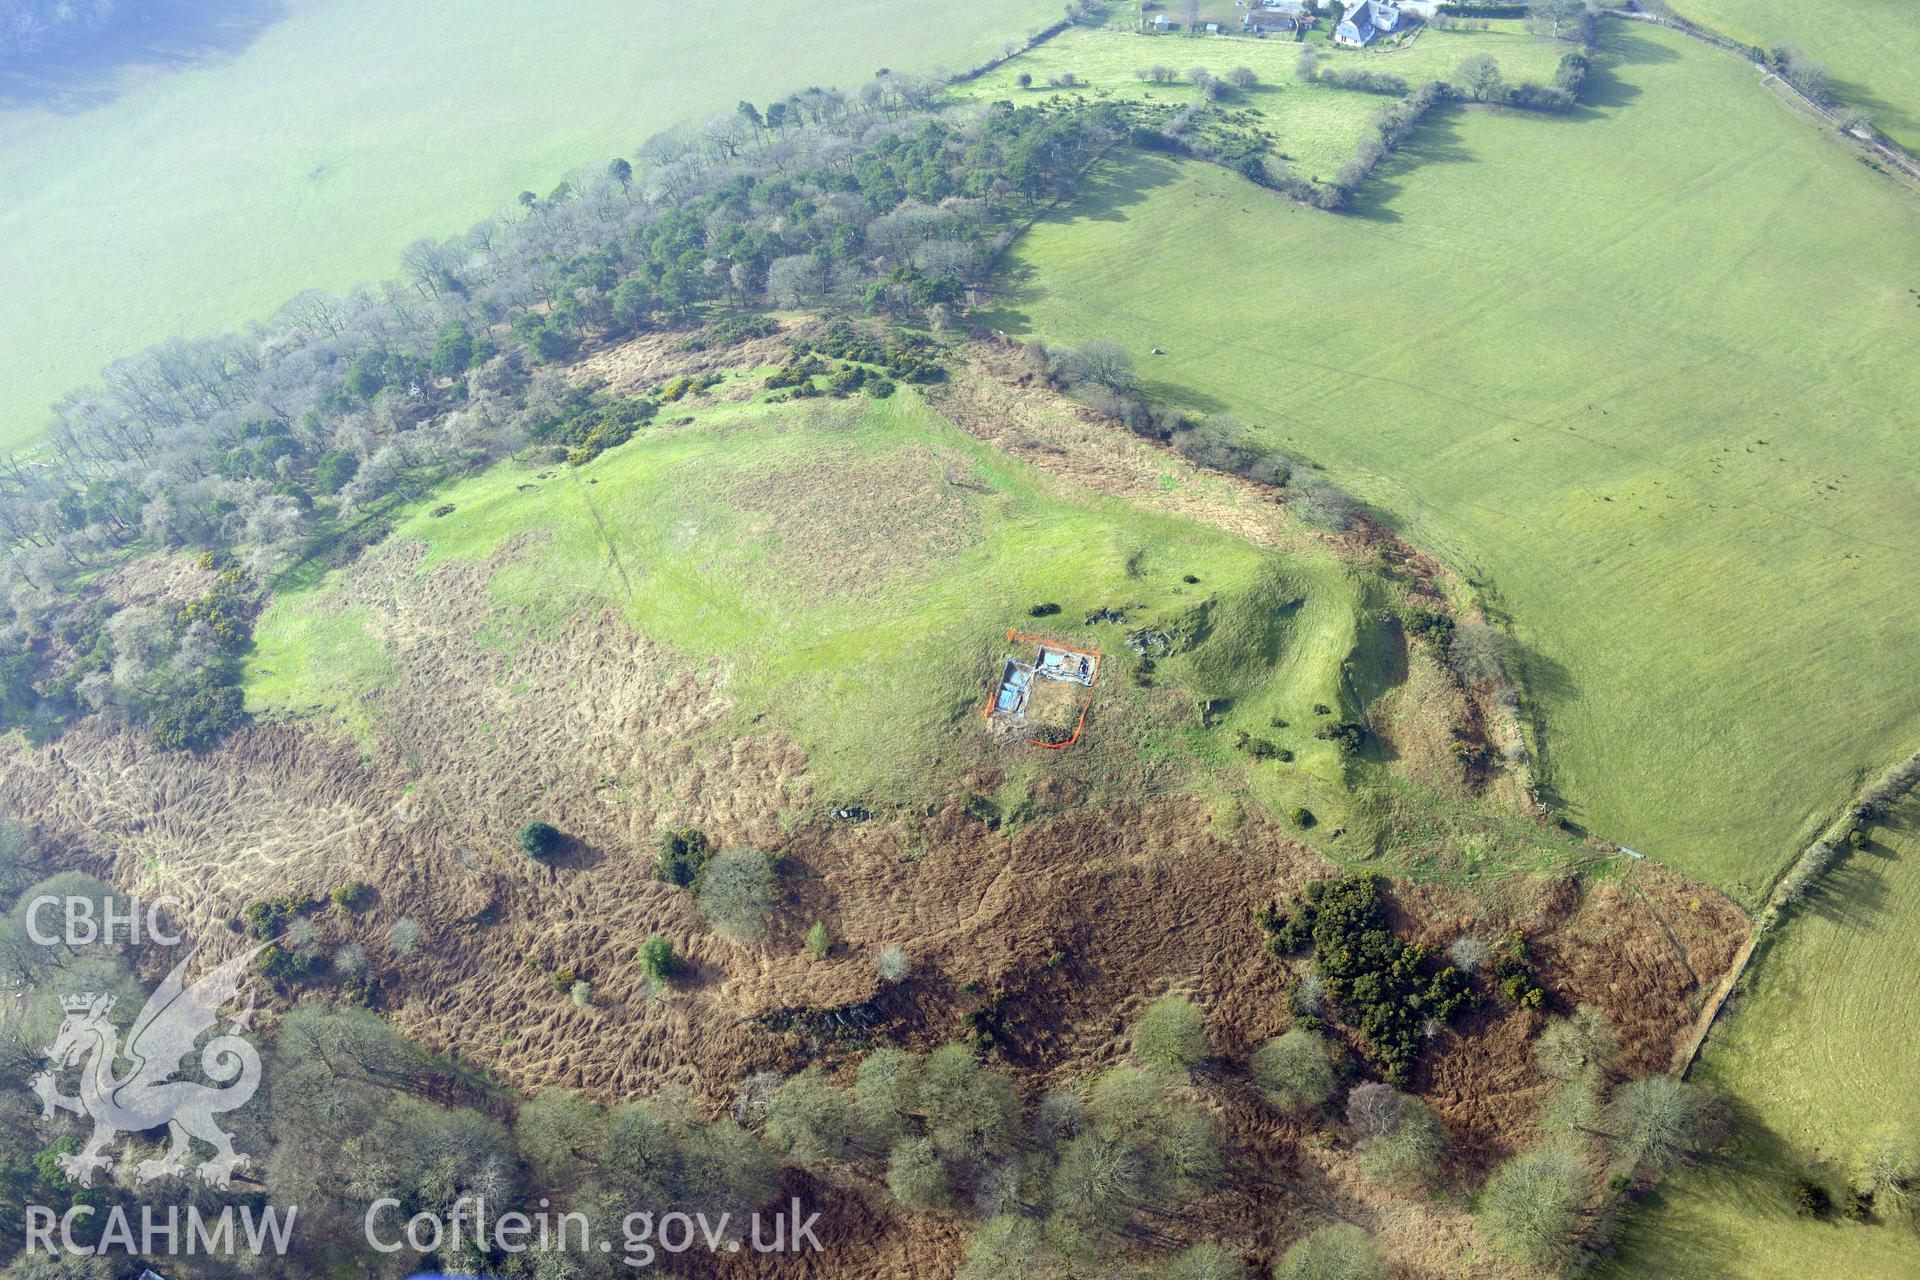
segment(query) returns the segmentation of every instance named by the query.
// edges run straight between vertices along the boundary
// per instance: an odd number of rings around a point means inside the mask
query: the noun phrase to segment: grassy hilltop
[[[488,641],[511,652],[522,636],[610,606],[651,641],[725,676],[729,735],[766,720],[805,746],[826,804],[883,803],[940,795],[986,748],[980,713],[1012,626],[1107,652],[1086,750],[1040,762],[1072,767],[1112,794],[1183,780],[1241,725],[1282,739],[1299,757],[1280,790],[1295,797],[1333,786],[1341,770],[1334,747],[1312,738],[1318,705],[1341,705],[1341,664],[1357,643],[1360,591],[1328,554],[1281,557],[1207,527],[1068,488],[973,441],[905,391],[890,399],[830,405],[707,405],[691,425],[653,431],[577,470],[503,465],[446,492],[396,529],[395,539],[425,542],[419,576],[448,561],[483,562],[517,540],[533,539],[487,578],[498,621]],[[262,711],[331,710],[350,723],[396,672],[364,614],[341,614],[338,573],[314,588],[281,597],[259,627],[248,702]],[[1208,639],[1158,664],[1153,685],[1134,684],[1127,633],[1144,626],[1191,631],[1198,616]],[[1203,731],[1168,687],[1238,699],[1225,727]],[[1128,621],[1085,623],[1088,613],[1123,608]],[[1291,721],[1290,733],[1267,727],[1274,715]],[[1033,605],[1057,604],[1058,612],[1033,618]]]
[[[442,569],[478,569],[485,583],[484,620],[468,639],[506,657],[608,610],[685,669],[713,680],[728,709],[695,746],[724,752],[728,740],[776,729],[805,749],[816,809],[923,803],[951,794],[961,778],[993,775],[992,805],[1013,820],[1061,784],[1100,803],[1187,793],[1238,814],[1244,801],[1287,823],[1335,857],[1455,881],[1565,863],[1569,841],[1514,814],[1497,814],[1407,775],[1393,749],[1349,759],[1321,730],[1363,716],[1381,695],[1399,691],[1376,725],[1416,723],[1424,685],[1406,689],[1408,660],[1380,621],[1399,589],[1310,539],[1253,542],[1224,528],[1084,488],[972,438],[907,388],[887,400],[769,403],[751,370],[674,410],[690,422],[651,429],[580,468],[510,461],[438,492],[399,522],[382,552],[404,556],[398,579],[352,566],[281,591],[257,627],[245,688],[249,709],[266,716],[320,716],[363,736],[385,733],[386,693],[439,651],[420,636],[444,630]],[[1106,654],[1083,741],[1070,753],[996,747],[981,714],[1014,628]],[[1227,482],[1169,457],[1149,481],[1161,494],[1229,513],[1226,524],[1278,522]],[[553,712],[511,681],[501,715],[536,720]],[[1148,662],[1129,641],[1142,631],[1165,637]]]
[[[1019,250],[1024,278],[989,324],[1050,339],[1119,338],[1168,397],[1256,423],[1266,441],[1303,452],[1491,589],[1515,622],[1544,715],[1549,776],[1581,822],[1756,902],[1799,843],[1869,771],[1912,748],[1920,713],[1905,657],[1920,640],[1920,581],[1909,553],[1920,515],[1908,485],[1903,414],[1920,382],[1909,354],[1920,331],[1920,204],[1756,88],[1749,68],[1724,53],[1659,30],[1610,26],[1582,108],[1570,118],[1443,108],[1376,177],[1351,216],[1315,216],[1210,166],[1139,157],[1114,170],[1100,196],[1041,224]]]
[[[1051,0],[986,0],[964,12],[898,0],[835,0],[801,9],[760,0],[695,14],[658,0],[590,0],[561,7],[524,0],[467,0],[398,6],[376,0],[295,0],[277,20],[274,6],[216,8],[183,39],[205,46],[135,53],[131,70],[90,66],[0,77],[0,270],[12,303],[0,319],[0,449],[34,439],[54,398],[93,379],[104,363],[171,336],[229,327],[265,315],[305,288],[343,289],[386,275],[410,240],[455,234],[526,187],[543,194],[570,168],[634,148],[655,131],[748,98],[762,103],[813,85],[860,85],[882,67],[917,70],[974,65],[1061,15]]]

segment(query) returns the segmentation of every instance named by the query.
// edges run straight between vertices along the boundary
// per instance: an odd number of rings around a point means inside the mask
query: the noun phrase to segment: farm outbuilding
[[[1298,6],[1288,7],[1263,7],[1250,10],[1243,16],[1242,23],[1244,29],[1258,34],[1273,33],[1289,33],[1298,29],[1304,22],[1302,9]]]

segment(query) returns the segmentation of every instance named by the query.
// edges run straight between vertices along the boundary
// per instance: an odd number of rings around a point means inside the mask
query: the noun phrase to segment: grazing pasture
[[[1920,916],[1920,802],[1908,800],[1872,832],[1871,844],[1840,863],[1756,960],[1738,1003],[1714,1029],[1695,1076],[1735,1098],[1748,1122],[1732,1158],[1679,1176],[1633,1219],[1621,1262],[1609,1275],[1654,1280],[1712,1274],[1735,1280],[1780,1280],[1809,1275],[1896,1276],[1912,1265],[1914,1240],[1906,1224],[1815,1221],[1794,1212],[1793,1182],[1805,1176],[1821,1184],[1840,1205],[1852,1160],[1885,1124],[1913,1119],[1912,1100],[1920,1094],[1920,1065],[1912,1051],[1912,1030],[1920,1021],[1920,955],[1899,943]]]
[[[569,169],[632,151],[657,130],[750,99],[763,103],[816,84],[857,86],[884,66],[903,71],[974,65],[1061,15],[1049,0],[989,0],[958,10],[901,0],[832,0],[803,8],[757,0],[694,13],[661,0],[585,0],[562,7],[533,0],[463,0],[397,5],[375,0],[220,0],[192,19],[162,7],[178,38],[160,30],[81,65],[0,71],[0,272],[10,299],[0,319],[0,447],[19,447],[43,430],[46,406],[115,358],[171,336],[227,327],[267,314],[304,288],[342,289],[388,275],[407,242],[457,233],[525,188],[544,194]]]
[[[1189,74],[1197,66],[1222,79],[1236,66],[1253,70],[1259,82],[1249,90],[1226,89],[1215,105],[1246,125],[1271,134],[1270,158],[1287,162],[1300,177],[1326,182],[1352,156],[1372,117],[1394,101],[1394,96],[1345,90],[1301,80],[1295,70],[1303,45],[1278,38],[1157,36],[1077,27],[1008,61],[987,75],[960,87],[966,95],[1026,104],[1054,96],[1123,97],[1180,107],[1205,100]],[[1504,23],[1501,30],[1467,32],[1426,29],[1400,47],[1344,51],[1316,41],[1323,68],[1399,75],[1411,85],[1451,78],[1464,59],[1484,52],[1495,58],[1508,82],[1533,81],[1550,85],[1560,57],[1573,46],[1525,34],[1519,23]],[[1158,65],[1172,69],[1178,78],[1166,84],[1141,79],[1136,72]],[[1054,84],[1068,75],[1080,83],[1070,88]],[[1024,89],[1017,80],[1024,74],[1032,80]]]
[[[1920,10],[1905,0],[1852,0],[1840,7],[1802,5],[1786,0],[1676,0],[1669,7],[1683,17],[1743,43],[1764,47],[1777,44],[1799,46],[1829,71],[1833,96],[1864,111],[1876,126],[1908,150],[1920,149]]]
[[[1314,459],[1424,547],[1446,556],[1513,623],[1541,716],[1544,774],[1580,824],[1722,887],[1748,906],[1863,778],[1920,741],[1920,697],[1909,658],[1920,643],[1920,502],[1911,485],[1910,422],[1920,382],[1920,201],[1764,91],[1737,59],[1668,31],[1610,24],[1581,109],[1567,117],[1446,106],[1377,172],[1352,213],[1331,216],[1297,208],[1216,167],[1130,153],[1081,204],[1042,221],[1021,244],[995,329],[1056,340],[1119,339],[1161,395],[1197,410],[1234,413],[1264,441]]]

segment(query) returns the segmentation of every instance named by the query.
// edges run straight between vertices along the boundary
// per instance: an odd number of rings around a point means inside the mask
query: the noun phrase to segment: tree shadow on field
[[[1911,835],[1916,829],[1916,820],[1902,809],[1876,823],[1863,824],[1867,842],[1862,848],[1842,847],[1842,859],[1817,880],[1797,910],[1849,930],[1865,931],[1881,927],[1885,918],[1895,912],[1894,894],[1887,881],[1888,864],[1902,861],[1902,853],[1875,836],[1876,828]]]
[[[1191,413],[1209,415],[1227,412],[1230,406],[1224,401],[1194,387],[1179,382],[1141,378],[1141,388],[1154,403]]]
[[[1401,222],[1401,215],[1391,208],[1392,201],[1403,191],[1407,179],[1425,166],[1476,162],[1479,157],[1462,143],[1459,126],[1463,108],[1456,105],[1437,105],[1431,109],[1397,150],[1381,162],[1362,185],[1356,198],[1343,215],[1370,222],[1388,224]]]
[[[1069,225],[1077,221],[1128,222],[1128,209],[1143,202],[1152,190],[1179,182],[1179,166],[1162,156],[1124,148],[1111,161],[1098,165],[1083,181],[1076,197],[1038,215],[1034,224]],[[992,281],[993,297],[989,305],[976,309],[975,320],[983,327],[1012,337],[1032,334],[1032,317],[1025,309],[1048,294],[1031,263],[1008,252],[997,264]]]
[[[123,93],[129,72],[145,69],[173,71],[227,61],[239,56],[266,30],[284,18],[289,10],[288,0],[162,0],[74,44],[0,63],[0,110],[35,108],[76,115],[111,103]]]
[[[1680,60],[1681,54],[1649,37],[1644,31],[1626,23],[1615,23],[1605,29],[1597,49],[1590,57],[1589,70],[1580,90],[1578,105],[1571,111],[1555,115],[1552,119],[1585,122],[1597,120],[1626,107],[1643,92],[1640,88],[1621,79],[1615,72],[1619,67],[1670,64]]]
[[[1124,154],[1121,160],[1100,165],[1083,181],[1076,197],[1059,211],[1042,219],[1066,223],[1081,220],[1115,222],[1128,221],[1127,209],[1143,202],[1151,190],[1173,184],[1179,180],[1179,170],[1172,161],[1157,155],[1135,151]]]
[[[560,870],[576,871],[593,869],[606,861],[605,853],[580,837],[565,833],[559,846],[545,861],[551,873]]]
[[[1745,1098],[1725,1094],[1717,1100],[1731,1139],[1718,1149],[1696,1158],[1650,1193],[1636,1199],[1630,1211],[1618,1260],[1626,1266],[1602,1266],[1597,1274],[1608,1279],[1639,1274],[1638,1264],[1652,1258],[1689,1259],[1741,1257],[1745,1243],[1738,1233],[1742,1223],[1797,1222],[1808,1232],[1860,1230],[1859,1225],[1847,1223],[1837,1210],[1822,1220],[1800,1214],[1794,1202],[1794,1186],[1804,1178],[1825,1188],[1837,1207],[1846,1193],[1844,1172],[1830,1163],[1811,1160],[1763,1120]],[[1687,1212],[1688,1203],[1703,1207]]]
[[[1670,64],[1680,61],[1683,55],[1674,48],[1653,38],[1649,28],[1625,22],[1603,28],[1604,34],[1598,46],[1608,60],[1627,65],[1649,65]]]
[[[1889,911],[1891,896],[1881,871],[1861,856],[1861,851],[1850,851],[1839,864],[1820,877],[1799,907],[1800,912],[1823,919],[1848,930],[1863,931],[1876,927],[1876,922]]]
[[[1891,103],[1860,82],[1835,78],[1829,81],[1829,94],[1844,106],[1862,110],[1881,131],[1891,130],[1897,133],[1909,133],[1920,127],[1920,119],[1916,119],[1907,107]]]

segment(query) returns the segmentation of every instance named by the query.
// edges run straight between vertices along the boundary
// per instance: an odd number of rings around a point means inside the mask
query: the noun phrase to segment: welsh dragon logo
[[[62,1109],[93,1119],[94,1132],[82,1150],[59,1157],[60,1170],[81,1186],[91,1185],[93,1173],[101,1169],[125,1182],[109,1150],[121,1135],[167,1126],[171,1146],[162,1157],[140,1161],[130,1170],[135,1183],[185,1174],[192,1139],[213,1147],[214,1155],[197,1166],[200,1178],[210,1186],[227,1189],[234,1170],[250,1162],[213,1118],[247,1104],[261,1083],[261,1064],[256,1048],[242,1036],[252,1012],[251,1004],[200,1050],[200,1070],[215,1086],[173,1079],[203,1033],[215,1025],[220,1008],[232,1000],[262,945],[221,964],[188,987],[184,975],[196,952],[188,954],[151,995],[122,1046],[118,1029],[109,1021],[113,997],[90,993],[62,998],[66,1015],[47,1056],[51,1067],[32,1081],[48,1119]],[[76,1068],[81,1071],[77,1097],[60,1093],[60,1074]],[[123,1059],[129,1066],[122,1074],[116,1070]]]

